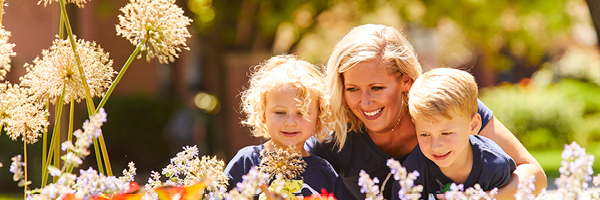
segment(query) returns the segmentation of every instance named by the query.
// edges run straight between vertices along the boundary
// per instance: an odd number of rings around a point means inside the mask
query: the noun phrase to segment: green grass
[[[24,199],[23,196],[22,192],[21,194],[0,194],[0,199],[5,200],[20,200]]]
[[[548,178],[548,183],[553,183],[553,179],[560,176],[559,169],[561,165],[562,158],[561,157],[562,149],[558,149],[554,150],[547,150],[543,151],[535,150],[529,151],[536,159],[540,164],[544,170]],[[594,176],[600,172],[600,144],[589,144],[585,147],[587,153],[595,156],[596,158],[593,166]]]

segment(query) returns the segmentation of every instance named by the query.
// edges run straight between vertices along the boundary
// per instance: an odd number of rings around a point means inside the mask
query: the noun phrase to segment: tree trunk
[[[591,17],[593,21],[597,35],[597,42],[598,40],[597,46],[600,47],[600,0],[586,0],[587,3],[590,10]]]

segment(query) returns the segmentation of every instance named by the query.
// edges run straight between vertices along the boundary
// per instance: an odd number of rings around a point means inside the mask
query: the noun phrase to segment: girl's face
[[[381,134],[389,133],[400,119],[403,107],[402,98],[402,92],[407,92],[412,82],[408,76],[397,77],[389,74],[386,68],[381,62],[371,61],[365,61],[357,64],[343,73],[344,81],[344,97],[348,106],[357,118],[363,122],[367,129],[371,132]]]
[[[317,100],[312,97],[312,100],[309,106],[307,119],[303,118],[303,112],[296,106],[297,102],[293,101],[297,93],[296,89],[288,85],[284,85],[269,92],[266,97],[266,111],[264,119],[265,121],[268,133],[271,137],[271,141],[275,143],[278,147],[284,148],[291,145],[293,147],[298,151],[304,153],[304,144],[307,139],[312,136],[315,129],[318,116],[319,113]]]

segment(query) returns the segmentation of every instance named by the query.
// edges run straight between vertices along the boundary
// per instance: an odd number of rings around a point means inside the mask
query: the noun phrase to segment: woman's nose
[[[371,94],[369,92],[365,91],[366,92],[362,92],[361,99],[361,104],[363,107],[370,106],[373,102],[371,98]]]

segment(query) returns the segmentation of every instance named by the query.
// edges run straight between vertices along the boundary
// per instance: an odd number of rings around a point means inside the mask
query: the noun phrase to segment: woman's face
[[[383,134],[389,133],[394,127],[401,117],[401,110],[403,109],[401,97],[402,92],[408,91],[412,82],[408,76],[403,76],[400,78],[390,74],[387,69],[381,62],[373,61],[364,61],[342,73],[344,80],[344,97],[349,107],[357,118],[362,121],[368,130],[374,133]]]

